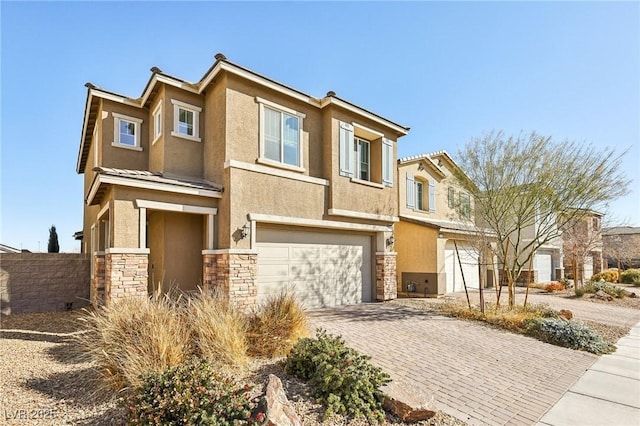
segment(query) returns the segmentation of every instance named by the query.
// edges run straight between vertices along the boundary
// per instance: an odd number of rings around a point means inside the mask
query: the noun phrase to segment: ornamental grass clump
[[[80,320],[87,331],[77,336],[77,340],[85,357],[94,364],[102,379],[98,385],[107,390],[119,392],[140,385],[142,375],[161,371],[181,363],[189,356],[191,343],[184,318],[178,312],[179,308],[176,302],[164,296],[152,300],[145,298],[130,297],[112,301],[110,306],[100,308],[94,311],[88,310]]]
[[[325,419],[335,413],[355,418],[363,417],[372,422],[383,422],[386,416],[381,403],[383,395],[380,388],[390,382],[390,376],[379,368],[369,364],[370,357],[360,354],[355,350],[346,346],[344,341],[341,337],[328,334],[323,330],[317,329],[316,338],[301,338],[287,357],[285,363],[285,369],[290,373],[301,379],[309,382],[313,386],[312,394],[321,403],[327,406]]]
[[[640,270],[638,269],[629,269],[621,273],[620,278],[621,283],[632,284],[636,285],[636,286],[640,285]]]
[[[194,358],[184,363],[161,372],[145,374],[139,387],[125,401],[129,415],[130,425],[214,425],[229,426],[258,424],[264,415],[258,413],[254,419],[251,412],[257,404],[250,398],[251,388],[247,385],[241,386],[228,376],[222,374],[205,360]]]
[[[537,318],[525,321],[525,326],[527,334],[545,342],[560,346],[586,351],[596,354],[604,354],[614,352],[616,347],[603,339],[601,335],[590,329],[580,322],[569,320],[562,318]]]
[[[287,355],[299,339],[308,335],[308,323],[307,316],[303,307],[291,292],[286,291],[276,295],[270,296],[265,304],[256,309],[249,315],[247,336],[249,343],[249,353],[254,356],[278,357]]]
[[[213,292],[201,291],[189,298],[184,311],[185,318],[189,328],[189,332],[194,346],[194,354],[220,367],[230,370],[240,369],[248,363],[247,350],[247,319],[244,313],[229,303],[227,299]]]

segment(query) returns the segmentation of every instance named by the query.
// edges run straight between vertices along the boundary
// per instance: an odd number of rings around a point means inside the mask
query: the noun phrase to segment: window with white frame
[[[455,207],[455,190],[453,187],[449,187],[448,190],[448,194],[447,199],[448,203],[448,207],[452,209],[453,208]]]
[[[288,108],[260,98],[255,98],[259,104],[260,124],[260,161],[273,164],[277,164],[296,169],[302,169],[302,126],[305,115]]]
[[[138,150],[142,150],[140,143],[140,126],[144,120],[138,118],[127,116],[117,113],[112,113],[114,120],[114,139],[113,146],[121,147]]]
[[[393,187],[393,177],[395,164],[394,157],[393,141],[386,139],[382,133],[355,123],[339,122],[339,171],[341,176],[349,177],[357,181],[371,182],[371,186],[382,187]]]
[[[367,181],[371,181],[370,168],[370,142],[366,140],[356,137],[354,141],[354,149],[356,153],[356,175],[358,179]]]
[[[419,177],[415,177],[412,173],[407,173],[406,191],[406,201],[407,207],[417,210],[425,211],[427,206],[430,212],[435,212],[436,208],[435,199],[435,182],[424,179]],[[428,187],[428,192],[425,193],[425,187]]]
[[[199,132],[199,116],[202,108],[173,99],[171,101],[174,108],[174,123],[172,135],[186,139],[200,142],[201,140]]]
[[[161,100],[153,112],[153,141],[155,142],[162,134],[162,102]]]

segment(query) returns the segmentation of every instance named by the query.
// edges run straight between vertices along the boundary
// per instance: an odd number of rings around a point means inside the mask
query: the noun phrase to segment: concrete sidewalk
[[[612,355],[604,355],[589,368],[542,418],[537,424],[543,426],[585,425],[640,425],[640,322],[633,327],[628,335],[620,339],[616,345],[618,349]]]

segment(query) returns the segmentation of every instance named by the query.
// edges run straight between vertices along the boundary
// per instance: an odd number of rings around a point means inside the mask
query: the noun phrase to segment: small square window
[[[114,139],[113,146],[136,149],[137,150],[141,150],[140,143],[140,125],[144,120],[127,116],[117,113],[112,113],[114,118]]]
[[[199,115],[202,110],[201,108],[196,106],[187,104],[183,102],[172,99],[172,103],[174,106],[174,128],[171,135],[191,140],[200,142],[201,140],[199,133]]]

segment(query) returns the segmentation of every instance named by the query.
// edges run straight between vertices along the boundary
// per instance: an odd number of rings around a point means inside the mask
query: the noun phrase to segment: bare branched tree
[[[603,205],[627,193],[629,182],[622,171],[621,165],[622,155],[609,148],[598,149],[591,145],[569,141],[555,142],[549,137],[534,133],[517,136],[507,136],[500,132],[493,132],[481,138],[471,140],[458,153],[458,163],[464,172],[458,177],[461,185],[474,198],[473,213],[479,225],[492,231],[496,239],[496,254],[507,278],[510,307],[514,304],[515,282],[532,258],[537,250],[550,243],[557,241],[565,224],[580,218],[590,210],[603,210]]]
[[[592,256],[594,252],[598,252],[602,257],[602,247],[603,249],[601,226],[601,214],[594,212],[587,212],[585,216],[566,222],[562,230],[562,236],[565,260],[568,257],[571,263],[571,271],[575,286],[579,287],[583,284],[585,279],[590,278],[585,276],[585,270],[584,266],[587,259]]]

